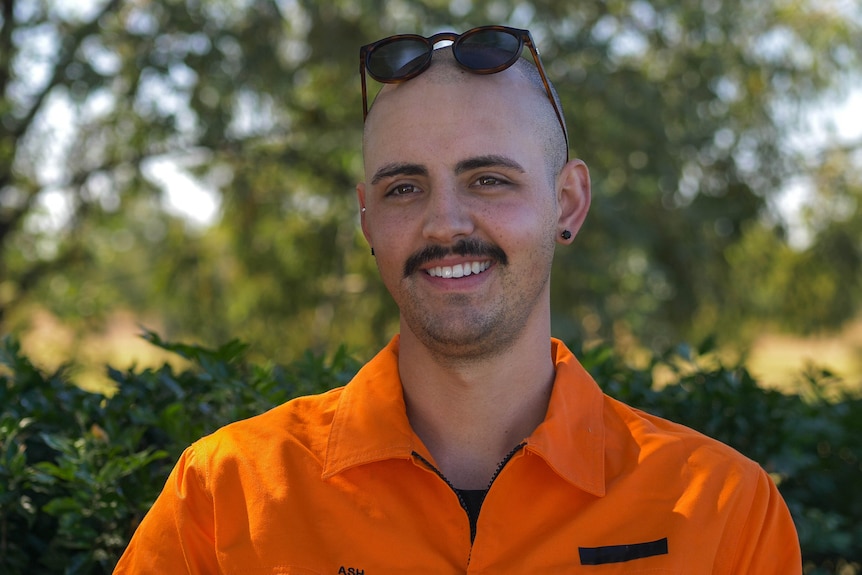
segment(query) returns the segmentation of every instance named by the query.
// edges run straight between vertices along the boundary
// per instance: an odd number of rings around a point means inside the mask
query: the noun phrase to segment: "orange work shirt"
[[[319,574],[324,575],[439,574],[677,574],[682,575],[801,574],[801,557],[794,525],[777,488],[760,466],[732,449],[690,429],[644,413],[606,396],[561,341],[551,340],[556,376],[546,417],[496,475],[481,506],[474,541],[462,500],[434,466],[434,460],[408,423],[398,369],[398,336],[345,386],[320,395],[295,399],[254,418],[231,424],[191,445],[178,461],[164,489],[136,531],[115,574]]]

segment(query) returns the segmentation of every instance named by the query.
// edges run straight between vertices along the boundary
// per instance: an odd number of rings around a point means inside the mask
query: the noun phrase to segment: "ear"
[[[563,168],[557,177],[556,184],[559,213],[557,241],[561,243],[570,243],[572,238],[576,235],[584,222],[589,209],[591,198],[591,188],[589,172],[585,163],[578,159],[571,159]],[[565,229],[571,232],[571,239],[562,239],[560,235]]]
[[[357,197],[360,210],[360,220],[363,233],[369,245],[373,247],[373,243],[368,228],[366,216],[365,187],[365,183],[358,183],[356,187]]]

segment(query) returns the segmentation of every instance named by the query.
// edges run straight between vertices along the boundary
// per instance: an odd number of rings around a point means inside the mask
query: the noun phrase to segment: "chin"
[[[471,325],[469,329],[452,329],[437,325],[430,329],[424,329],[414,333],[419,341],[435,355],[452,360],[472,360],[492,357],[502,353],[509,349],[516,339],[518,330],[497,327],[479,326]]]

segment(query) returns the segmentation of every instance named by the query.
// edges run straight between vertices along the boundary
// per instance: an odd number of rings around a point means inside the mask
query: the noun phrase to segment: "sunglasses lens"
[[[467,36],[463,36],[458,43],[456,56],[461,64],[471,69],[479,71],[486,70],[490,71],[509,65],[519,57],[521,45],[519,38],[505,31],[499,30],[485,30],[481,29]]]
[[[369,56],[367,62],[368,73],[376,80],[384,82],[406,78],[421,68],[427,62],[431,55],[431,48],[427,42],[422,39],[401,38],[376,47]]]

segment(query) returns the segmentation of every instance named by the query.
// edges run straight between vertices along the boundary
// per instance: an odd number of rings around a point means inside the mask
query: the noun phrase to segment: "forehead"
[[[435,71],[433,67],[428,72],[404,83],[384,86],[369,114],[365,127],[364,150],[367,168],[377,160],[391,161],[393,155],[400,156],[433,153],[438,157],[448,154],[507,153],[526,148],[540,149],[536,137],[536,107],[542,104],[534,89],[521,74],[511,69],[496,74],[480,75],[452,68]]]

